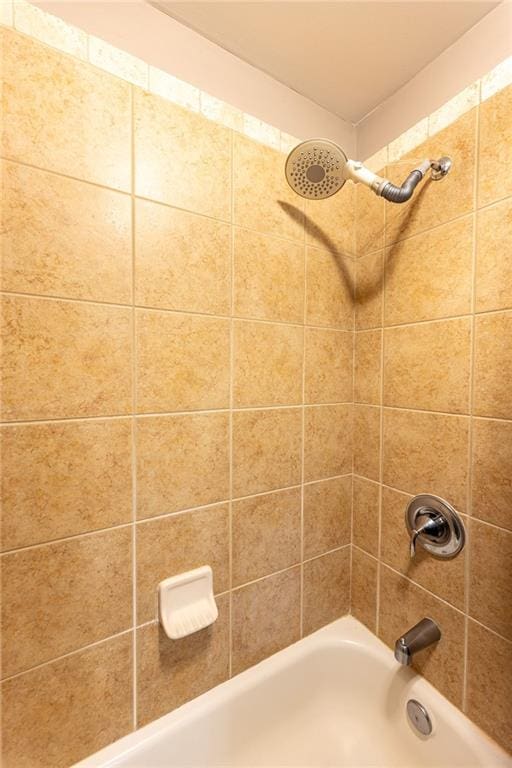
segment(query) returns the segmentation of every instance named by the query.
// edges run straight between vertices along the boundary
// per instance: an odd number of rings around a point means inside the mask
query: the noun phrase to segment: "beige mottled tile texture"
[[[504,747],[512,751],[512,733],[507,715],[510,681],[512,574],[512,267],[510,243],[512,236],[512,188],[508,171],[512,156],[512,86],[507,86],[478,105],[477,88],[469,88],[429,118],[429,136],[424,122],[388,147],[387,176],[400,183],[420,157],[448,155],[454,160],[453,172],[441,183],[426,181],[405,206],[379,205],[358,192],[356,214],[355,354],[354,359],[354,475],[352,536],[351,612],[391,646],[402,632],[424,616],[431,616],[441,625],[442,641],[417,656],[415,668]],[[411,560],[404,515],[411,497],[421,493],[434,493],[449,501],[461,513],[467,536],[464,551],[453,559],[440,561],[420,548]]]
[[[3,764],[8,768],[64,768],[323,626],[350,611],[388,644],[426,614],[440,622],[443,641],[417,657],[416,668],[506,748],[512,748],[507,712],[511,588],[512,358],[511,226],[512,86],[505,87],[478,106],[471,88],[372,158],[373,169],[400,183],[420,156],[451,155],[454,169],[440,185],[426,181],[405,206],[392,206],[351,183],[331,199],[304,203],[285,183],[282,150],[291,138],[104,43],[71,32],[25,2],[17,5],[15,25],[26,34],[2,28],[1,231],[2,342],[1,517]],[[168,576],[205,564],[212,565],[220,619],[208,629],[171,643],[157,623],[157,584]],[[403,516],[409,498],[420,492],[438,493],[463,513],[469,541],[462,555],[451,561],[433,560],[421,552],[411,562]]]
[[[0,149],[1,350],[0,576],[2,583],[1,687],[4,725],[8,728],[0,761],[10,768],[63,768],[171,710],[349,610],[352,497],[352,438],[355,223],[355,188],[348,184],[344,196],[307,209],[285,182],[280,130],[266,131],[274,149],[260,143],[266,128],[196,89],[95,38],[75,36],[28,3],[17,4],[17,26],[46,45],[7,29],[0,30],[3,83]],[[210,564],[220,616],[213,626],[178,642],[167,639],[158,622],[158,584],[162,579]]]

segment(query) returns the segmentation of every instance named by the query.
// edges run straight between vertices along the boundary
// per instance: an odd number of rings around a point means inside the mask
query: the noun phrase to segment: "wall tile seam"
[[[132,527],[136,527],[156,521],[187,515],[191,513],[213,509],[220,506],[251,500],[295,490],[299,490],[304,487],[325,483],[340,479],[351,477],[351,472],[340,475],[333,475],[303,482],[295,485],[280,487],[243,496],[235,496],[211,502],[197,506],[189,507],[148,517],[130,520],[111,526],[83,531],[73,534],[0,551],[0,561],[7,556],[17,553],[76,540],[81,538]]]
[[[133,415],[136,420],[143,419],[170,418],[191,415],[227,414],[232,413],[228,406],[215,409],[192,409],[181,411],[166,411],[138,412],[134,415],[129,411],[124,413],[103,415],[59,417],[51,419],[46,418],[18,419],[0,421],[0,427],[10,427],[34,425],[44,425],[96,421],[130,419]],[[342,406],[354,406],[351,400],[301,404],[297,403],[286,403],[274,405],[258,405],[238,406],[231,411],[234,413],[244,413],[256,411],[295,410],[303,408],[309,409]]]
[[[51,658],[31,667],[19,671],[14,674],[3,677],[0,681],[0,686],[12,679],[16,678],[52,664],[64,659],[102,644],[150,625],[157,625],[160,623],[157,617],[155,618],[141,622],[137,622],[118,632],[107,636],[93,642],[78,646],[70,651]],[[342,551],[351,546],[349,541],[344,544],[308,558],[304,560],[299,560],[283,568],[276,571],[272,571],[262,576],[244,583],[233,585],[228,589],[215,594],[215,598],[219,598],[228,596],[235,592],[238,592],[248,587],[284,573],[296,570],[303,565],[317,560],[334,553]]]
[[[512,535],[512,530],[491,522],[467,511],[459,513],[463,516],[467,525],[471,526],[471,521],[481,524],[506,534]],[[383,489],[396,492],[412,498],[415,494],[400,488],[366,477],[366,476],[355,473],[354,478],[376,485],[380,485]]]
[[[83,57],[68,51],[64,45],[59,45],[55,42],[49,42],[41,37],[23,30],[17,25],[15,16],[12,24],[0,22],[0,28],[12,29],[23,38],[36,41],[40,45],[51,51],[57,51],[68,59],[86,65],[119,81],[124,82],[143,91],[225,128],[236,132],[264,146],[286,155],[290,141],[296,144],[300,142],[299,138],[292,137],[286,132],[253,116],[222,100],[176,77],[169,72],[162,70],[115,46],[64,21],[58,17],[38,9],[41,14],[50,19],[57,18],[61,25],[71,30],[77,30],[85,35],[87,54]],[[108,63],[102,64],[98,57],[91,55],[91,41],[98,41],[115,55],[120,55],[145,69],[145,83],[116,72]],[[151,73],[162,72],[175,82],[178,87],[197,92],[197,108],[190,103],[184,103],[183,99],[165,95],[151,84]],[[222,109],[239,114],[243,127],[241,131],[233,128],[232,119],[220,120],[211,118],[202,107],[202,100],[216,99]],[[17,6],[14,1],[11,7]]]
[[[45,301],[68,303],[91,306],[110,307],[115,309],[134,310],[137,316],[142,312],[155,314],[187,316],[226,321],[233,320],[240,323],[257,323],[265,325],[270,325],[330,331],[349,334],[353,333],[353,329],[337,325],[330,325],[298,322],[283,320],[278,320],[242,315],[217,314],[187,309],[156,307],[142,304],[124,303],[118,303],[71,297],[53,294],[42,294],[7,290],[0,290],[0,297],[27,299],[39,299]]]
[[[160,624],[156,618],[141,623],[115,634],[81,647],[75,649],[64,654],[30,668],[6,677],[0,681],[0,689],[12,680],[32,673],[40,669],[54,664],[64,659],[75,656],[83,652],[105,644],[148,626]],[[407,581],[411,581],[413,585],[461,615],[467,615],[441,598],[405,576],[401,572],[397,571],[355,544],[347,544],[325,554],[346,549],[348,547],[353,547],[382,566],[387,568]],[[467,617],[469,621],[483,628],[512,648],[512,640],[505,637],[476,619],[468,615]],[[274,575],[299,568],[299,563],[283,570],[261,578],[259,582]],[[237,587],[220,593],[216,597],[225,597],[231,593],[244,587]],[[320,555],[312,559],[319,559],[325,555]]]
[[[512,638],[508,638],[480,621],[443,598],[412,579],[380,559],[367,552],[356,544],[352,544],[353,547],[360,550],[365,555],[378,563],[380,568],[384,567],[411,584],[418,589],[454,611],[460,616],[468,619],[484,628],[500,639],[508,644],[512,647]]]

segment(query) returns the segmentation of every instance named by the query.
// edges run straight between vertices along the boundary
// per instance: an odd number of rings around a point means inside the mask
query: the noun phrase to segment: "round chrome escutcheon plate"
[[[424,706],[416,700],[410,699],[407,703],[407,713],[409,720],[412,725],[421,735],[426,736],[430,735],[432,732],[432,722],[428,713]]]

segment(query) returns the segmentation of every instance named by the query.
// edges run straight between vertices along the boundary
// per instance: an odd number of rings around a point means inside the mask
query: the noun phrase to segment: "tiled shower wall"
[[[2,649],[3,765],[7,768],[64,767],[175,707],[349,610],[353,375],[353,281],[355,258],[355,197],[352,185],[331,201],[304,207],[284,182],[282,154],[212,121],[6,28],[2,32],[3,115],[1,144],[3,337],[2,394]],[[220,616],[211,628],[180,642],[168,641],[157,624],[156,586],[162,578],[207,563],[212,565]]]
[[[443,630],[441,643],[418,656],[417,667],[442,693],[505,747],[512,751],[512,721],[510,717],[510,693],[512,689],[512,117],[512,86],[506,87],[384,169],[393,181],[400,183],[416,159],[452,156],[453,172],[442,182],[427,182],[405,206],[388,205],[358,188],[355,373],[353,554],[352,569],[352,612],[391,647],[402,632],[426,615],[435,619]],[[411,561],[403,514],[411,495],[429,491],[448,499],[463,515],[469,540],[463,553],[452,561],[436,561],[420,549]]]

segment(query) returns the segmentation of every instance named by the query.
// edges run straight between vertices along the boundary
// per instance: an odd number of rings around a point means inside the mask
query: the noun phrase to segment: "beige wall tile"
[[[449,221],[470,211],[473,203],[473,187],[475,164],[475,142],[477,109],[475,108],[463,115],[458,120],[415,148],[399,162],[387,168],[387,175],[393,183],[401,184],[408,174],[417,164],[418,158],[437,158],[443,154],[452,158],[453,165],[447,184],[433,182],[428,180],[422,184],[410,201],[401,205],[386,202],[386,243],[388,244]]]
[[[447,560],[436,559],[419,545],[414,558],[410,558],[410,541],[405,522],[405,511],[412,496],[387,488],[382,488],[381,526],[381,560],[395,570],[400,572],[421,586],[463,611],[465,604],[465,566],[467,549],[454,558]]]
[[[243,411],[233,413],[233,496],[238,497],[295,485],[300,482],[301,473],[302,414],[300,408],[282,409]]]
[[[381,566],[380,581],[381,595],[387,598],[380,600],[379,637],[393,649],[396,640],[408,629],[425,617],[433,619],[438,625],[442,634],[442,640],[419,653],[414,657],[413,667],[421,674],[455,705],[461,708],[462,702],[464,655],[464,615],[385,566]]]
[[[379,523],[380,489],[377,483],[355,476],[353,483],[353,543],[373,555],[378,557],[379,549]]]
[[[356,186],[356,250],[358,255],[361,255],[379,250],[385,246],[384,199],[377,196],[364,185],[360,184]],[[378,175],[385,176],[384,170],[377,170]]]
[[[226,221],[230,220],[231,168],[230,152],[231,142],[229,129],[159,97],[136,89],[134,102],[135,190],[137,195]]]
[[[302,382],[304,330],[296,326],[278,325],[258,322],[234,321],[233,397],[234,407],[274,405],[295,405],[302,403]]]
[[[307,328],[305,338],[306,347],[305,354],[305,402],[310,403],[349,402],[353,397],[353,334],[349,332],[323,329]]]
[[[364,405],[354,405],[354,472],[364,477],[378,481],[380,476],[381,426],[381,409],[377,407]]]
[[[232,513],[232,577],[234,587],[295,565],[300,560],[301,520],[301,496],[300,489],[296,488],[233,502]]]
[[[230,226],[224,223],[148,201],[137,200],[135,211],[135,302],[140,305],[223,315],[229,315],[231,306],[231,283]]]
[[[280,238],[276,238],[236,228],[234,235],[234,314],[243,317],[301,323],[304,317],[304,289],[305,255],[304,247]]]
[[[378,561],[361,551],[356,547],[352,547],[351,608],[351,612],[356,618],[367,626],[372,632],[376,633],[377,603],[377,587]]]
[[[24,0],[17,0],[11,4],[14,12],[14,25],[17,30],[52,47],[83,60],[87,59],[87,33],[67,23],[60,18],[44,11],[31,3]],[[10,3],[4,1],[1,6],[9,6]]]
[[[473,215],[461,219],[395,244],[386,251],[385,261],[386,269],[385,306],[385,325],[448,317],[470,313],[471,307],[473,245]]]
[[[382,336],[381,330],[358,331],[355,335],[355,346],[354,361],[355,365],[354,376],[354,398],[355,402],[374,404],[379,404],[381,400],[381,370]]]
[[[339,193],[323,200],[307,200],[305,205],[306,239],[308,244],[333,253],[355,254],[355,225],[356,187],[352,182],[348,181]]]
[[[4,297],[2,301],[2,324],[4,364],[1,375],[3,398],[3,418],[7,420],[124,414],[131,410],[131,380],[132,314],[129,309],[32,298]]]
[[[304,469],[305,481],[317,480],[350,473],[352,469],[352,428],[353,410],[351,405],[330,405],[309,407],[305,409],[305,426]]]
[[[507,86],[512,83],[512,56],[509,56],[497,65],[481,79],[481,100],[484,101]]]
[[[88,35],[88,57],[91,64],[101,68],[122,79],[144,88],[148,88],[148,64],[123,50],[119,49],[92,35]]]
[[[479,522],[475,520],[470,521],[469,615],[508,639],[512,639],[512,614],[511,610],[512,600],[512,533]]]
[[[355,329],[373,328],[382,326],[384,271],[383,251],[373,254],[366,255],[357,259],[355,267],[356,282],[355,293]]]
[[[323,554],[328,551],[344,545],[350,543],[351,527],[352,491],[352,480],[351,476],[346,476],[317,482],[304,486],[304,519],[303,523],[304,533],[304,558],[310,558]]]
[[[293,568],[236,590],[232,594],[232,674],[237,674],[299,639],[300,635],[300,568]]]
[[[304,225],[303,202],[291,189],[287,184],[284,173],[284,159],[282,154],[276,150],[264,146],[236,132],[233,137],[234,187],[234,223],[239,226],[264,233],[277,235],[303,243]]]
[[[136,314],[137,336],[137,408],[140,413],[165,412],[202,409],[227,408],[229,403],[230,324],[227,320],[175,313],[138,310]]]
[[[149,91],[167,100],[193,111],[200,112],[200,101],[201,93],[199,89],[188,83],[183,81],[164,71],[150,65],[149,70]]]
[[[228,590],[229,584],[228,505],[223,504],[211,507],[164,517],[140,523],[136,526],[137,572],[137,620],[139,624],[158,618],[158,603],[157,592],[159,582],[172,576],[209,564],[213,571],[213,586],[216,594]]]
[[[3,28],[3,95],[2,154],[5,158],[16,160],[126,191],[130,191],[130,88],[129,84],[79,61],[8,30]]]
[[[472,464],[472,514],[476,517],[499,526],[512,530],[512,423],[481,419],[473,419]]]
[[[512,255],[509,244],[512,240],[512,199],[508,199],[492,207],[479,211],[477,216],[476,297],[476,311],[507,309],[512,307]]]
[[[200,110],[203,115],[209,119],[222,124],[237,131],[242,131],[243,125],[243,112],[229,104],[211,95],[201,91],[200,94]]]
[[[346,547],[327,554],[305,563],[303,569],[303,634],[308,634],[344,615],[350,611],[350,546]]]
[[[127,629],[131,621],[131,530],[126,527],[3,555],[1,562],[3,599],[2,604],[2,677],[12,675]]]
[[[3,197],[1,250],[2,286],[4,290],[119,303],[131,303],[132,290],[131,229],[131,205],[129,196],[13,163],[1,163],[1,180]]]
[[[456,413],[469,413],[471,360],[471,318],[457,319],[391,328],[384,331],[384,405],[391,406],[415,408]]]
[[[383,482],[388,485],[413,494],[428,492],[441,496],[463,512],[466,508],[469,421],[467,417],[385,409],[384,414],[383,441]]]
[[[280,130],[251,115],[243,113],[243,133],[256,141],[271,147],[280,151]]]
[[[512,347],[510,340],[512,333],[512,312],[508,312],[476,317],[475,328],[474,400],[473,405],[475,415],[488,416],[499,418],[512,418],[512,391],[510,385],[512,374]]]
[[[306,320],[308,324],[336,327],[352,331],[354,323],[354,266],[351,260],[336,253],[309,247],[306,251]]]
[[[227,679],[229,675],[229,598],[224,596],[217,599],[219,617],[214,624],[190,636],[177,641],[169,640],[157,622],[137,629],[137,695],[138,707],[137,726],[140,727],[165,714]]]
[[[417,123],[405,131],[391,142],[388,146],[388,156],[390,164],[400,160],[405,154],[417,148],[428,136],[428,117],[422,119]]]
[[[480,81],[477,80],[455,96],[428,117],[429,127],[429,136],[433,136],[456,121],[459,117],[474,107],[478,105],[480,94]]]
[[[480,106],[479,155],[478,204],[484,205],[512,194],[512,180],[508,171],[512,163],[512,84],[508,86],[484,102]]]
[[[191,414],[162,417],[138,418],[136,423],[137,469],[137,515],[139,519],[165,514],[179,510],[225,500],[229,495],[229,416],[226,412],[205,414]]]
[[[131,633],[127,633],[44,666],[2,683],[3,735],[3,768],[65,768],[127,734],[132,729],[132,674],[133,666]],[[34,695],[42,691],[45,695]]]
[[[512,725],[510,717],[510,691],[512,687],[512,665],[510,664],[511,644],[481,626],[470,620],[468,628],[468,664],[467,679],[466,714],[510,752],[512,748]]]
[[[2,518],[1,523],[1,546],[3,551],[129,522],[132,516],[131,443],[131,425],[127,419],[13,426],[0,429],[0,452],[4,462],[0,476]]]

